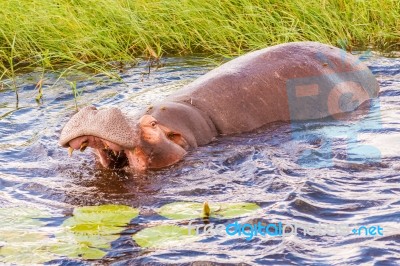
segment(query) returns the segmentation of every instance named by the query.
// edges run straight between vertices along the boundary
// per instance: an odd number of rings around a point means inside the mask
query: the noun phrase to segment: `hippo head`
[[[74,150],[84,151],[88,147],[93,148],[101,163],[104,167],[111,168],[118,168],[129,165],[131,169],[138,171],[142,171],[147,169],[162,168],[173,164],[182,159],[186,152],[188,145],[182,135],[177,132],[171,131],[167,126],[159,124],[153,116],[145,114],[136,121],[132,121],[128,118],[117,108],[98,110],[95,107],[91,106],[82,109],[71,118],[62,130],[59,142],[64,147],[69,148],[70,156]]]

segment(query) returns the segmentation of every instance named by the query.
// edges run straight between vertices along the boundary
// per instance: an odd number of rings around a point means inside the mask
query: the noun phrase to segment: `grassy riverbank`
[[[158,1],[136,0],[37,0],[31,1],[9,0],[0,0],[0,79],[12,77],[16,70],[28,66],[39,66],[50,69],[61,64],[74,68],[88,68],[101,72],[111,68],[109,62],[126,62],[138,57],[158,57],[169,54],[209,53],[213,54],[236,55],[246,51],[284,42],[303,40],[311,40],[338,45],[338,41],[346,44],[348,49],[352,47],[371,46],[375,49],[399,49],[400,37],[400,2],[396,0],[288,0],[284,1],[244,0],[225,1],[167,0]]]

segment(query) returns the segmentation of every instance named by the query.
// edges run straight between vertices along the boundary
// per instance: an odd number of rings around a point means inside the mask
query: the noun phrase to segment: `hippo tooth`
[[[74,150],[72,147],[69,147],[68,149],[68,153],[70,157],[71,157]]]
[[[83,142],[80,147],[80,151],[82,152],[87,148],[88,144],[87,140],[86,142]]]

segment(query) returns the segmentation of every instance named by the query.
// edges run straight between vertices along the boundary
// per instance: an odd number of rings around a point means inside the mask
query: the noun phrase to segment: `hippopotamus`
[[[251,52],[236,58],[212,70],[165,99],[146,108],[134,116],[125,115],[116,107],[98,110],[93,106],[87,106],[75,114],[62,129],[59,141],[60,145],[69,149],[70,155],[75,150],[85,150],[87,146],[93,148],[102,166],[107,168],[128,166],[135,171],[141,171],[166,167],[174,164],[181,160],[189,150],[210,143],[218,136],[252,131],[273,122],[314,119],[334,117],[339,114],[353,111],[363,103],[378,95],[379,87],[377,80],[365,64],[355,56],[335,47],[317,42],[294,42],[274,46]]]

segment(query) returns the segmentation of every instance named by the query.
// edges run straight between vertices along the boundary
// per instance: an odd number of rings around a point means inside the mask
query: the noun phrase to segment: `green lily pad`
[[[40,226],[44,224],[44,222],[40,221],[39,218],[47,218],[51,217],[50,213],[46,211],[34,208],[22,207],[19,206],[15,207],[10,207],[0,208],[0,228],[2,229],[9,228],[13,229],[20,228],[34,228]]]
[[[138,210],[129,206],[119,205],[103,205],[99,206],[88,206],[75,208],[73,212],[73,216],[63,222],[61,231],[55,235],[58,242],[51,249],[54,253],[71,258],[99,259],[105,256],[106,252],[101,249],[109,249],[111,246],[111,242],[119,238],[119,234],[129,222],[139,214]]]
[[[59,243],[55,245],[53,245],[50,249],[53,253],[71,258],[97,259],[100,259],[104,257],[107,253],[101,249],[89,246],[88,243],[84,242],[69,242],[67,243]]]
[[[160,225],[158,226],[152,227],[144,229],[136,233],[132,237],[136,242],[139,246],[147,248],[154,247],[165,247],[181,245],[185,243],[194,241],[199,238],[193,235],[189,235],[188,228],[182,227],[175,225]]]
[[[169,219],[177,220],[186,219],[191,219],[202,218],[203,214],[203,204],[195,202],[175,202],[173,203],[167,204],[158,209],[158,213],[163,216]],[[258,205],[254,203],[245,203],[209,203],[210,211],[210,217],[219,218],[232,218],[244,216],[248,215],[253,212],[260,209]]]
[[[175,220],[188,219],[193,219],[198,218],[202,216],[202,206],[204,206],[200,203],[194,202],[176,202],[168,204],[167,204],[158,209],[158,213],[162,216],[166,217],[166,218]],[[211,212],[212,214],[213,210],[211,207]]]
[[[76,208],[74,209],[73,214],[76,220],[83,223],[83,222],[97,224],[104,224],[118,226],[122,226],[128,224],[130,220],[138,216],[139,210],[128,206],[122,205],[102,205],[98,206],[87,206]]]
[[[32,208],[0,208],[0,262],[6,263],[27,264],[32,264],[43,263],[51,260],[57,258],[55,254],[71,258],[100,259],[106,255],[105,249],[110,249],[112,241],[118,239],[120,233],[129,222],[139,214],[138,210],[129,206],[117,205],[104,205],[100,206],[90,206],[75,208],[73,212],[73,217],[66,219],[60,227],[55,228],[58,232],[54,233],[55,238],[50,238],[48,234],[40,231],[45,223],[36,218],[46,218],[51,217],[47,212]]]
[[[27,264],[31,265],[33,263],[37,264],[46,262],[55,258],[55,256],[49,252],[46,246],[50,239],[46,233],[39,231],[35,232],[31,231],[18,229],[19,230],[8,231],[10,230],[0,230],[0,262],[5,263],[10,263]]]
[[[18,245],[14,243],[10,244],[6,244],[6,245],[0,248],[0,262],[10,264],[23,265],[42,264],[51,260],[56,259],[56,256],[50,252],[46,244],[38,242],[39,243],[22,243],[18,244]]]
[[[42,231],[42,226],[46,224],[37,218],[46,218],[51,217],[50,213],[46,211],[34,208],[16,206],[10,207],[0,208],[0,262],[10,264],[29,264],[27,265],[43,263],[51,260],[55,258],[54,255],[49,252],[46,246],[50,239],[47,233]]]
[[[220,209],[215,211],[213,215],[213,212],[211,215],[215,217],[228,218],[232,218],[246,216],[260,209],[261,209],[257,204],[253,203],[222,203]]]
[[[55,235],[58,240],[65,243],[79,243],[77,244],[85,243],[88,247],[105,248],[109,248],[111,242],[119,238],[119,233],[125,228],[98,224],[77,224],[73,218],[68,218],[63,224],[63,228],[60,232]],[[71,226],[67,225],[69,224],[74,224]]]
[[[124,228],[123,226],[127,224],[120,224],[114,225],[99,223],[93,223],[83,222],[78,219],[76,219],[73,217],[64,221],[63,226],[68,228],[70,232],[81,235],[104,235],[117,234],[121,232]]]
[[[33,242],[42,241],[48,238],[47,234],[43,232],[37,231],[38,232],[24,230],[16,229],[12,231],[0,229],[0,240],[1,242],[14,243],[26,243]]]
[[[56,233],[55,236],[57,242],[50,248],[52,252],[61,256],[72,258],[97,259],[104,257],[106,253],[103,249],[107,249],[111,247],[111,242],[116,240],[119,236],[118,233],[121,232],[122,228],[113,228],[111,232],[107,230],[111,227],[98,224],[78,224],[73,216],[65,221],[62,225],[60,232]],[[72,223],[72,227],[68,225]]]

